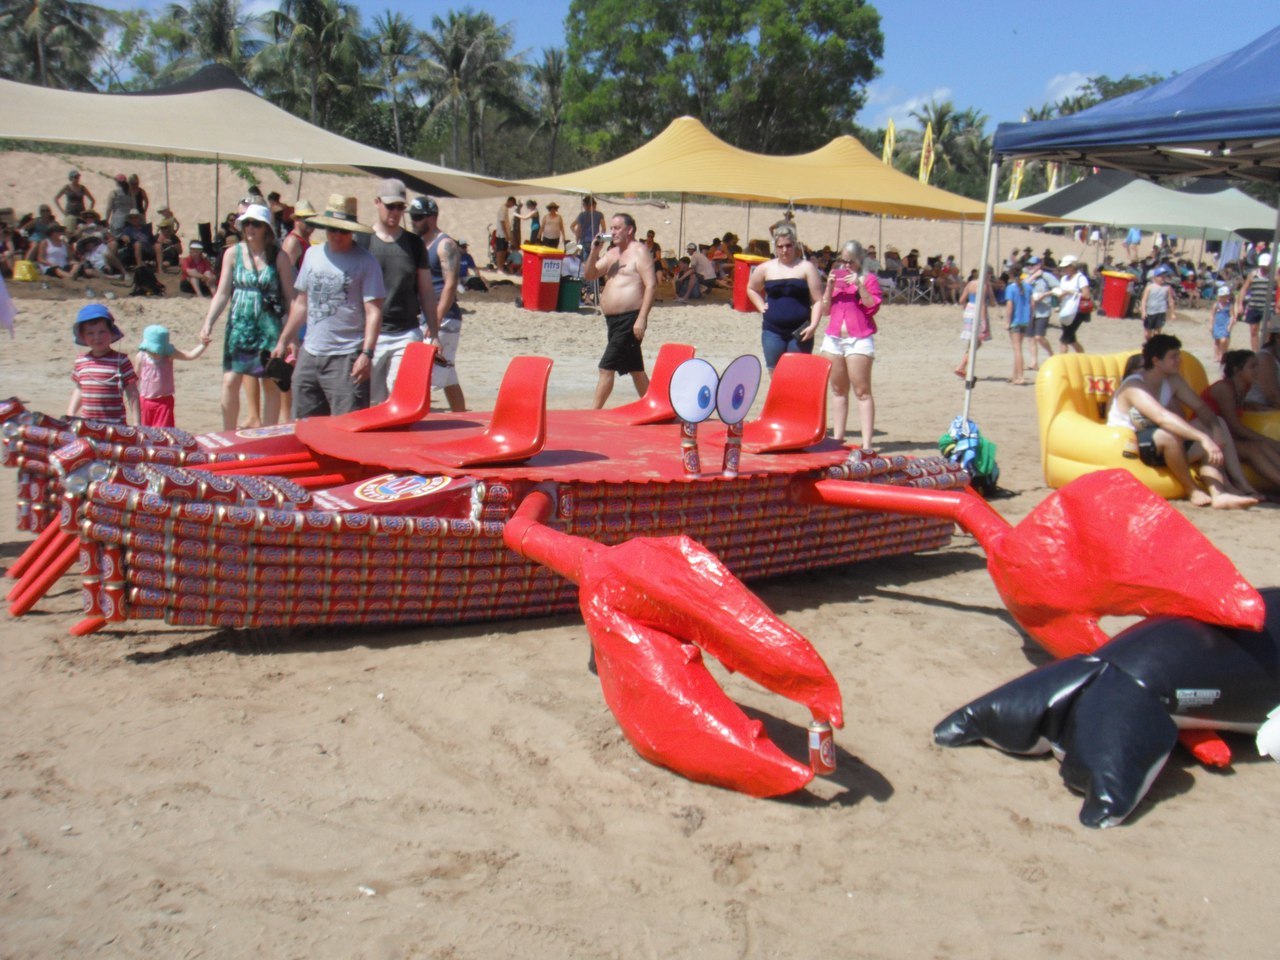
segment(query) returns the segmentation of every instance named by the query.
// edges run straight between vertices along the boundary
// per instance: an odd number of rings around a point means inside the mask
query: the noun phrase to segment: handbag
[[[1077,313],[1091,313],[1094,309],[1094,304],[1090,288],[1086,287],[1081,291],[1077,309]]]

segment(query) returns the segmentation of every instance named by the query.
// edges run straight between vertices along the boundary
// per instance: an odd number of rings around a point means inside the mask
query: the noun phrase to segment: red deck
[[[450,469],[424,455],[432,443],[477,435],[489,424],[489,413],[434,414],[411,427],[356,433],[334,428],[327,418],[309,418],[296,423],[296,437],[313,451],[331,457],[384,467],[388,470],[475,477],[486,480],[514,480],[568,482],[673,482],[688,479],[681,462],[680,428],[676,423],[636,426],[620,424],[601,411],[548,410],[547,440],[542,452],[517,465]],[[798,452],[741,455],[739,472],[743,477],[798,473],[840,464],[849,456],[849,450],[830,438]],[[704,477],[710,479],[720,475],[725,433],[723,425],[706,425],[699,431],[699,447]]]

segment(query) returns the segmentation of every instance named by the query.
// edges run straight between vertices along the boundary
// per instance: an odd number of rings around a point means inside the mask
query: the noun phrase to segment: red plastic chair
[[[676,419],[676,414],[670,405],[669,392],[671,379],[676,368],[683,362],[694,357],[695,347],[685,344],[667,343],[661,346],[654,364],[650,383],[643,397],[631,403],[603,412],[606,417],[631,425],[641,425],[667,422]]]
[[[414,342],[406,346],[390,397],[385,402],[369,408],[331,417],[329,425],[350,432],[360,432],[397,427],[419,422],[429,413],[432,372],[437,349],[436,345]]]
[[[512,359],[505,373],[488,427],[480,434],[422,447],[421,455],[425,459],[456,468],[518,462],[540,453],[545,443],[547,427],[546,398],[552,360],[544,357],[523,356]]]
[[[827,394],[832,362],[822,356],[799,353],[785,353],[780,359],[773,373],[759,419],[744,424],[742,449],[753,454],[797,450],[813,445],[825,437],[827,426]]]

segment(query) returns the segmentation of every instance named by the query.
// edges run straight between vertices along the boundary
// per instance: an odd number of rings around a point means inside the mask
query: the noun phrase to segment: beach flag
[[[1009,187],[1008,201],[1012,201],[1018,199],[1023,181],[1025,169],[1025,160],[1020,158],[1014,162],[1012,170]]]
[[[1051,192],[1057,189],[1058,180],[1060,165],[1056,162],[1048,162],[1046,165],[1046,174],[1048,182],[1047,191]]]
[[[931,121],[926,126],[922,143],[920,157],[919,180],[922,183],[928,184],[934,161],[934,140]]]
[[[896,130],[894,122],[891,117],[886,126],[884,143],[882,155],[882,161],[887,165],[892,165],[892,159],[896,143]]]

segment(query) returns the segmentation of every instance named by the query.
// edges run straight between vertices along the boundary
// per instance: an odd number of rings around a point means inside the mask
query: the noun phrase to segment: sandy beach
[[[1280,929],[1271,882],[1280,847],[1269,812],[1280,800],[1280,774],[1243,736],[1229,739],[1238,759],[1230,773],[1205,771],[1179,749],[1125,826],[1087,831],[1052,759],[1018,760],[984,747],[947,751],[932,744],[931,728],[954,708],[1047,660],[1003,611],[975,542],[960,534],[945,550],[752,584],[773,610],[814,642],[842,686],[846,711],[837,772],[794,797],[767,802],[692,783],[640,760],[621,735],[587,669],[587,632],[577,616],[438,629],[238,633],[127,623],[83,639],[67,635],[80,616],[79,585],[69,576],[26,618],[0,617],[0,825],[0,954],[5,957],[592,958],[1191,958],[1272,956]],[[877,448],[928,454],[961,407],[957,306],[885,306],[876,343]],[[458,369],[471,407],[488,409],[508,360],[519,353],[552,356],[551,407],[589,406],[605,329],[597,313],[536,313],[516,308],[514,286],[469,295]],[[68,329],[87,285],[17,289],[18,339],[0,339],[0,392],[52,413],[65,412],[74,347]],[[973,416],[999,447],[1004,515],[1018,520],[1049,495],[1040,470],[1033,387],[1010,385],[1011,352],[1002,327],[980,355]],[[690,343],[717,367],[759,348],[759,320],[717,301],[676,306],[668,289],[651,317],[647,355],[665,340]],[[1175,505],[1259,587],[1276,584],[1276,509],[1220,512]],[[944,254],[959,252],[957,224],[885,221],[802,212],[801,238],[818,246],[842,236]],[[129,299],[126,288],[109,288],[130,350],[147,323],[168,324],[178,346],[194,344],[207,301]],[[178,368],[178,424],[194,431],[218,430],[219,349]],[[725,686],[792,756],[803,756],[806,710],[718,670]],[[8,205],[31,210],[66,178],[63,162],[6,153],[0,159]],[[763,235],[769,216],[737,206],[689,206],[685,236]],[[170,198],[189,238],[212,194],[212,166],[170,167]],[[475,241],[497,211],[494,201],[442,201],[442,226]],[[1140,324],[1097,317],[1080,335],[1095,353],[1137,347]],[[0,479],[0,563],[11,564],[31,538],[15,530],[13,472]],[[316,203],[342,188],[372,211],[370,181],[307,174],[302,192]],[[1186,310],[1169,328],[1203,361],[1213,358],[1206,311]],[[1080,254],[1074,241],[1006,227],[1000,243]],[[675,245],[679,210],[640,206],[637,218]],[[154,200],[160,203],[161,164],[133,162]],[[75,158],[80,169],[109,176],[120,162]],[[966,265],[976,266],[979,227],[965,227]],[[612,404],[635,395],[621,382]],[[227,180],[222,198],[244,192]]]

